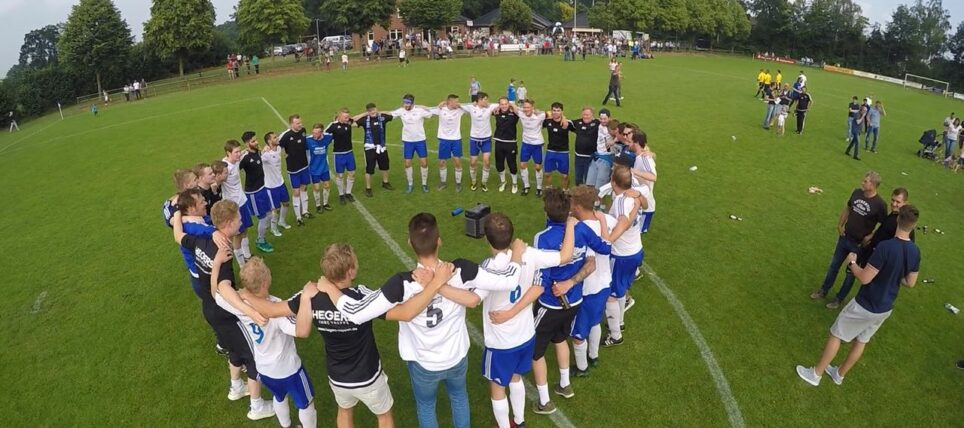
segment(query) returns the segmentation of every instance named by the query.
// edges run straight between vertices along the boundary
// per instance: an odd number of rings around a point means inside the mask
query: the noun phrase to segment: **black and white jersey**
[[[219,248],[212,239],[189,235],[185,235],[181,241],[181,246],[193,253],[195,269],[204,292],[201,292],[202,308],[211,320],[211,314],[217,314],[214,318],[224,320],[233,324],[237,321],[237,317],[218,306],[209,290],[213,265]],[[219,281],[230,281],[235,285],[235,278],[231,261],[229,260],[221,265],[218,277]]]
[[[288,129],[281,134],[278,140],[279,144],[286,152],[287,171],[290,173],[296,173],[301,171],[308,167],[308,152],[305,139],[305,130],[295,131]]]
[[[245,172],[244,189],[245,193],[253,193],[258,191],[263,188],[265,183],[264,178],[264,173],[260,151],[249,151],[245,152],[240,161],[239,167]]]
[[[600,129],[598,119],[593,119],[587,123],[581,119],[576,121],[571,122],[572,132],[576,133],[575,144],[574,143],[576,156],[591,157],[596,150],[598,141],[598,137]]]
[[[215,191],[213,186],[206,189],[200,188],[201,194],[205,201],[209,213],[212,206],[217,202],[221,200],[221,196],[220,193]]]
[[[561,121],[557,121],[547,117],[543,122],[543,126],[547,131],[547,138],[548,142],[546,147],[547,151],[568,153],[569,149],[569,133],[573,128],[573,122],[569,121],[566,127],[562,126]]]
[[[495,120],[495,125],[494,140],[498,142],[506,142],[513,143],[517,142],[517,125],[519,121],[519,116],[514,112],[507,110],[505,111],[497,110],[494,112]]]

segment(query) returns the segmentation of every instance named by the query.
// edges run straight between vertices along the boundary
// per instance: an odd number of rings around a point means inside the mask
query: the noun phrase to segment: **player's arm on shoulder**
[[[404,279],[401,275],[395,274],[380,289],[365,296],[361,301],[344,294],[334,302],[339,312],[355,324],[361,324],[384,315],[397,305],[404,301],[405,290]]]
[[[528,310],[531,304],[538,299],[544,290],[540,280],[541,275],[536,275],[535,283],[527,289],[526,293],[509,309],[494,311],[490,311],[488,315],[494,324],[501,324],[511,319],[524,310]]]
[[[295,303],[295,299],[297,299],[298,311],[296,318],[295,332],[297,337],[305,338],[310,335],[313,314],[311,300],[317,294],[318,289],[315,283],[309,282],[304,287],[302,291],[299,295],[292,299],[291,303]]]
[[[389,310],[385,315],[387,320],[408,322],[415,318],[418,314],[425,310],[436,294],[449,280],[452,276],[455,268],[453,264],[442,262],[433,272],[423,268],[419,268],[412,272],[412,278],[424,288],[421,291],[413,295],[403,303]]]
[[[233,274],[231,270],[230,257],[223,256],[224,249],[220,249],[212,267],[211,280],[212,297],[219,295],[232,306],[242,312],[254,322],[261,326],[266,325],[267,319],[259,312],[251,306],[245,303],[238,293],[233,287]]]
[[[583,230],[577,230],[576,233],[582,233],[587,240],[589,248],[595,252],[602,255],[609,255],[611,252],[611,242],[603,239],[584,224],[575,226],[578,228]],[[610,234],[611,238],[613,236],[611,232]]]
[[[439,294],[448,299],[462,306],[472,308],[476,307],[481,302],[482,298],[479,294],[475,293],[473,289],[467,289],[455,287],[447,284],[448,281],[442,281],[442,284],[438,290]],[[454,269],[456,265],[454,264],[447,264]],[[436,276],[441,275],[437,270]],[[463,285],[466,283],[463,277]],[[445,276],[451,277],[451,274]]]
[[[574,217],[569,216],[567,219],[564,238],[559,251],[559,265],[563,265],[569,263],[572,259],[574,251],[575,231],[575,226],[578,221],[579,220]],[[602,229],[605,229],[604,225]]]
[[[186,234],[184,231],[181,212],[178,209],[173,215],[170,220],[170,222],[173,232],[174,239],[179,245],[186,246],[185,243],[184,238]]]
[[[295,311],[297,307],[293,308],[286,302],[273,302],[256,296],[250,293],[246,289],[241,289],[238,293],[243,300],[266,318],[274,318],[291,316],[295,315]]]
[[[521,266],[516,262],[510,262],[504,269],[497,269],[479,265],[467,259],[457,259],[452,261],[459,270],[459,274],[464,288],[476,288],[493,291],[506,291],[514,289],[518,284],[519,277],[521,276]]]

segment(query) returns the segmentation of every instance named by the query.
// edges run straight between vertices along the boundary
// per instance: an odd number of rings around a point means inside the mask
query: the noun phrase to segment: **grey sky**
[[[0,0],[0,45],[0,75],[4,75],[10,67],[18,61],[20,48],[23,42],[23,34],[46,25],[65,21],[70,12],[72,5],[76,4],[78,0]],[[147,0],[113,0],[127,22],[135,38],[139,40],[142,36],[143,24],[149,17],[151,1]],[[893,10],[901,3],[910,3],[912,0],[856,0],[872,23],[877,22],[882,24],[888,21]],[[221,23],[227,20],[238,0],[212,0],[216,10],[216,22]],[[964,17],[964,1],[956,0],[945,0],[942,5],[951,12],[951,22],[954,29]]]

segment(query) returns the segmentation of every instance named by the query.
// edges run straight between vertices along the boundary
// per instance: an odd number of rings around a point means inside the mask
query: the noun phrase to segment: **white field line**
[[[34,314],[38,313],[41,309],[43,302],[47,296],[48,292],[44,289],[38,296],[33,303],[31,313]]]
[[[26,136],[21,138],[6,146],[0,149],[0,153],[4,152],[10,148],[30,138],[35,135],[44,131],[52,126],[60,123],[62,121],[56,121],[49,124],[37,130]]]
[[[416,264],[415,260],[408,256],[405,252],[391,236],[387,231],[361,203],[357,201],[352,204],[360,213],[370,226],[379,236],[392,251],[401,263],[407,268],[414,268]],[[557,411],[549,416],[556,426],[562,428],[575,428],[575,426],[564,414],[560,408]],[[471,339],[477,346],[484,346],[484,342],[482,334],[473,324],[467,322],[467,329]],[[537,400],[538,396],[536,388],[525,378],[527,396],[532,400]],[[280,114],[265,98],[261,99],[272,109],[283,125],[287,126],[287,123]]]

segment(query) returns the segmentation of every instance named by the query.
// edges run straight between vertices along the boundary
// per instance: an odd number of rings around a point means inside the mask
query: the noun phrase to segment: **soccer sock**
[[[601,327],[598,323],[597,325],[593,326],[590,332],[588,340],[588,357],[594,359],[599,358],[599,352],[598,354],[601,338]]]
[[[405,167],[405,173],[408,186],[412,186],[413,184],[413,168],[411,167]]]
[[[584,371],[588,369],[588,364],[587,353],[588,343],[584,341],[580,343],[574,341],[573,345],[574,351],[574,355],[577,369]]]
[[[548,384],[543,385],[536,385],[539,397],[539,404],[544,405],[550,401]]]
[[[564,388],[569,385],[570,385],[570,379],[569,377],[570,369],[566,368],[567,369],[559,369],[560,375],[560,380],[559,385]]]
[[[276,230],[278,225],[279,215],[277,210],[271,212],[270,219],[272,230]]]
[[[517,179],[517,174],[511,174],[510,173],[511,181],[514,186],[517,185],[518,180]]]
[[[313,402],[308,405],[307,409],[299,409],[299,419],[303,427],[313,427],[317,426],[317,413]]]
[[[234,389],[239,389],[243,387],[244,383],[240,378],[236,379],[231,379],[231,388]]]
[[[525,394],[525,386],[522,380],[509,383],[509,398],[513,414],[515,423],[518,424],[525,422],[525,405],[526,401]]]
[[[494,414],[497,425],[500,428],[510,428],[509,415],[509,404],[507,399],[504,398],[499,400],[491,399]]]
[[[428,184],[428,177],[429,171],[428,167],[422,167],[420,168],[421,174],[421,178],[423,186]]]
[[[295,214],[296,219],[300,221],[302,218],[301,202],[300,195],[298,196],[293,197],[292,203],[294,208]]]
[[[261,410],[264,405],[263,400],[260,396],[256,397],[252,395],[250,398],[250,406],[251,410]]]
[[[239,249],[239,251],[243,252],[244,255],[246,260],[251,258],[251,254],[248,237],[244,236],[241,241],[241,245]]]
[[[309,198],[307,191],[302,191],[301,194],[302,203],[301,206],[303,213],[308,213],[309,211],[309,206],[308,202]]]
[[[481,176],[483,177],[481,178],[483,183],[487,183],[489,178],[490,172],[488,168],[483,167]]]
[[[607,300],[605,310],[609,332],[609,336],[615,339],[621,339],[620,322],[620,310],[618,302]]]
[[[319,190],[313,190],[313,194],[315,202],[315,206],[317,207],[321,206],[322,202],[321,201],[321,191]]]
[[[619,313],[618,311],[620,327],[624,322],[624,318],[626,303],[626,298],[625,296],[617,299],[617,300],[619,307]]]
[[[280,212],[279,218],[278,220],[279,224],[285,225],[287,224],[286,217],[287,219],[288,207],[287,205],[282,205]]]
[[[535,174],[536,186],[537,189],[542,189],[543,185],[543,181],[544,177],[541,171],[537,171]]]
[[[529,175],[528,174],[528,169],[523,169],[520,173],[522,179],[523,187],[526,188],[530,187]]]
[[[346,178],[346,194],[351,194],[352,192],[354,181],[354,176],[349,174]]]
[[[272,400],[272,404],[276,414],[278,420],[281,426],[287,428],[291,426],[290,407],[289,409],[287,397],[282,401],[280,402],[275,399]]]
[[[342,177],[338,176],[336,176],[334,181],[339,195],[340,197],[344,195],[344,187],[342,181]]]
[[[444,185],[447,181],[447,167],[441,167],[439,171],[440,183]]]
[[[268,219],[259,219],[258,226],[258,240],[260,241],[264,241],[267,230],[269,223],[269,221],[265,221]]]
[[[505,171],[500,171],[502,172],[498,172],[500,183],[505,183]]]
[[[461,184],[462,180],[462,171],[464,171],[460,168],[456,168],[455,171],[455,180],[456,184]]]
[[[475,168],[471,167],[470,166],[469,171],[470,179],[472,183],[475,183],[477,180],[477,172]]]

